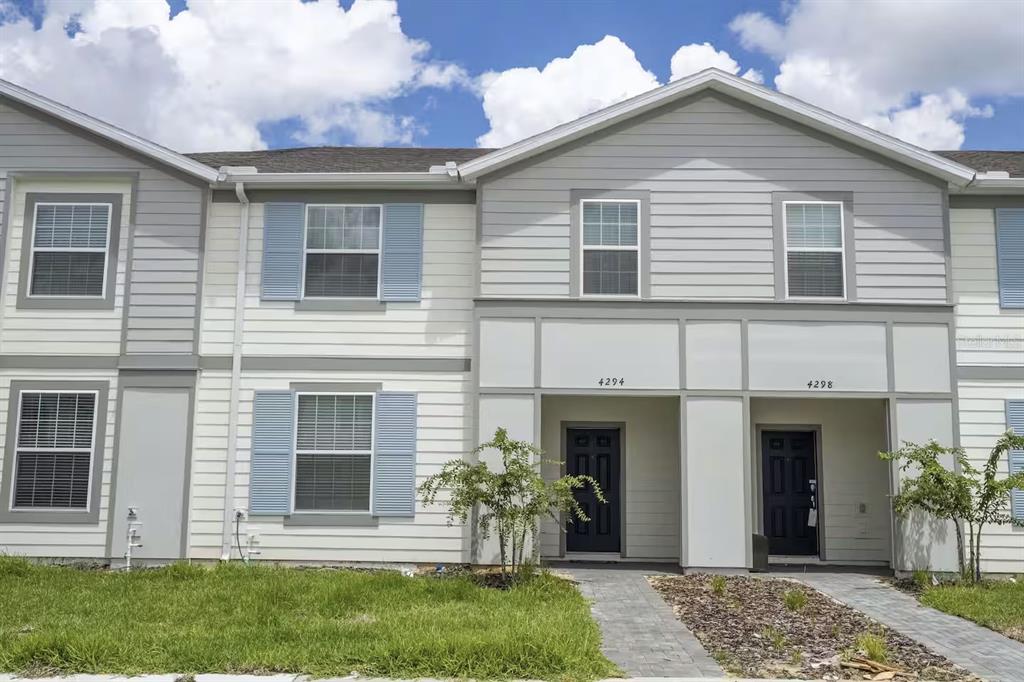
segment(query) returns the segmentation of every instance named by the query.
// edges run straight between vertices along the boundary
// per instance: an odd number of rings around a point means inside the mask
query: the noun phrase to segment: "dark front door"
[[[815,437],[814,432],[764,431],[762,435],[763,470],[764,528],[769,541],[769,553],[777,555],[814,555],[818,554]]]
[[[577,520],[567,526],[566,548],[568,552],[618,552],[620,548],[619,472],[620,468],[620,433],[618,429],[596,428],[569,428],[566,434],[566,470],[570,475],[587,475],[597,479],[607,503],[598,502],[591,486],[575,491],[575,497],[590,520],[585,522]]]

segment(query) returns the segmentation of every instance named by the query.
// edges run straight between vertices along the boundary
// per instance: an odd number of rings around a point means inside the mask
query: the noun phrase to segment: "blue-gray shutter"
[[[1005,308],[1024,308],[1024,208],[998,208],[996,212],[996,239],[1000,307]]]
[[[299,300],[302,288],[301,284],[303,240],[303,233],[305,222],[305,205],[301,203],[265,203],[264,209],[263,254],[262,261],[261,298],[265,300]]]
[[[422,204],[388,204],[384,206],[383,222],[382,253],[380,294],[381,301],[420,301],[421,295],[423,247],[423,217],[424,209]]]
[[[415,472],[417,441],[417,397],[415,393],[383,392],[377,394],[374,460],[372,486],[373,506],[372,513],[376,516],[413,516],[415,509]]]
[[[294,394],[288,391],[257,391],[254,396],[249,506],[250,515],[280,515],[290,513],[294,419]]]
[[[1024,400],[1009,400],[1006,404],[1006,416],[1007,426],[1019,435],[1024,435]],[[1011,514],[1016,518],[1024,520],[1024,489],[1014,489],[1011,493]],[[1024,471],[1024,450],[1014,450],[1009,452],[1009,469],[1011,474]]]

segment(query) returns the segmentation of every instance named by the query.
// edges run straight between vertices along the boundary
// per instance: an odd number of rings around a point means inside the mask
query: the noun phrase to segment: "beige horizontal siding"
[[[653,118],[540,158],[511,172],[482,180],[481,296],[569,296],[570,191],[576,189],[649,190],[651,194],[651,294],[653,298],[770,299],[775,298],[771,192],[834,191],[854,193],[855,243],[848,246],[857,268],[857,296],[864,301],[936,302],[946,300],[942,191],[938,187],[885,164],[718,98],[705,97]]]
[[[24,180],[14,180],[3,270],[3,305],[0,311],[0,353],[17,354],[116,355],[120,353],[126,270],[132,196],[130,182],[123,180]],[[23,241],[31,235],[32,217],[28,216],[26,229],[25,202],[26,194],[32,192],[69,193],[108,193],[122,195],[121,223],[117,261],[108,265],[116,268],[113,310],[61,309],[30,309],[17,307],[20,278],[29,276],[21,268]]]
[[[962,365],[1024,366],[1024,309],[1000,309],[995,239],[995,210],[990,208],[952,208],[950,212],[953,276],[953,294],[956,305],[957,343],[957,362]]]
[[[469,375],[464,373],[268,372],[244,372],[242,384],[235,507],[247,510],[253,393],[257,390],[287,390],[291,382],[382,382],[384,390],[411,391],[418,393],[416,484],[438,471],[445,462],[464,456],[473,446],[468,434],[471,416]],[[414,519],[381,519],[378,527],[307,527],[285,526],[281,516],[253,516],[241,530],[257,529],[263,560],[297,560],[313,562],[348,561],[371,562],[464,562],[463,528],[457,524],[449,527],[444,506],[425,507],[418,502]],[[227,372],[204,372],[200,379],[197,402],[193,464],[193,502],[190,535],[191,557],[201,559],[219,559],[225,486],[230,376]]]
[[[195,351],[195,320],[199,301],[198,280],[203,189],[131,154],[127,154],[48,121],[43,115],[31,115],[0,100],[0,176],[17,171],[47,171],[57,174],[76,171],[138,173],[134,226],[130,223],[133,211],[127,194],[123,206],[120,250],[115,311],[27,311],[6,315],[13,308],[12,296],[16,296],[20,254],[20,222],[10,232],[4,261],[2,306],[4,335],[0,342],[0,353],[35,353],[116,354],[121,352],[121,324],[123,305],[128,305],[128,325],[123,348],[128,353],[157,353],[190,354]],[[44,182],[32,180],[34,191],[105,191],[63,181]],[[68,335],[53,334],[44,324],[47,319],[67,320]],[[19,181],[10,215],[19,222],[24,204]],[[127,262],[129,235],[135,236],[131,266]],[[131,282],[130,293],[126,294],[126,280]]]
[[[25,524],[0,523],[0,554],[24,555],[34,557],[101,559],[106,558],[106,538],[117,408],[117,374],[109,371],[53,370],[5,370],[0,373],[0,442],[6,442],[7,429],[17,427],[8,423],[12,381],[109,381],[107,412],[105,416],[105,438],[103,452],[97,453],[103,460],[99,503],[99,518],[97,524],[62,524],[58,522]],[[3,466],[4,449],[0,447],[0,472]],[[8,489],[12,482],[3,479],[0,483]],[[60,520],[56,513],[54,519]]]
[[[475,207],[471,205],[426,204],[424,218],[424,251],[422,301],[411,303],[389,303],[380,311],[296,311],[294,301],[260,301],[263,203],[251,205],[243,353],[258,355],[294,355],[408,357],[469,357],[471,345],[472,298],[474,285]],[[204,281],[201,344],[203,354],[230,355],[234,316],[239,205],[219,202],[211,204]]]
[[[1005,405],[1007,399],[1024,400],[1024,381],[960,381],[959,386],[959,411],[961,443],[972,464],[979,468],[983,467],[995,442],[1007,429]],[[1009,573],[1024,573],[1024,529],[1007,525],[995,526],[989,525],[983,532],[982,570],[986,572]],[[999,467],[999,476],[1008,475],[1008,463],[1004,457]]]

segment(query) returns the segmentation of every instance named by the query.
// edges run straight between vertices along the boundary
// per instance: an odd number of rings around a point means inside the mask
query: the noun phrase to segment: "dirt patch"
[[[651,577],[650,583],[672,607],[677,617],[693,631],[703,645],[727,672],[747,677],[763,678],[780,677],[835,680],[892,679],[842,666],[843,662],[859,658],[872,658],[920,679],[947,682],[978,679],[941,656],[933,653],[920,644],[807,586],[790,580],[736,576],[729,577],[698,574],[685,576]],[[909,679],[901,674],[894,679]]]

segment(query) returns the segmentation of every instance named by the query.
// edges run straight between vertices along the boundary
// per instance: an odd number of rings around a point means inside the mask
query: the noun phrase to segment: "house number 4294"
[[[598,385],[603,387],[607,387],[624,386],[624,378],[618,377],[605,377],[603,378],[599,378]]]

